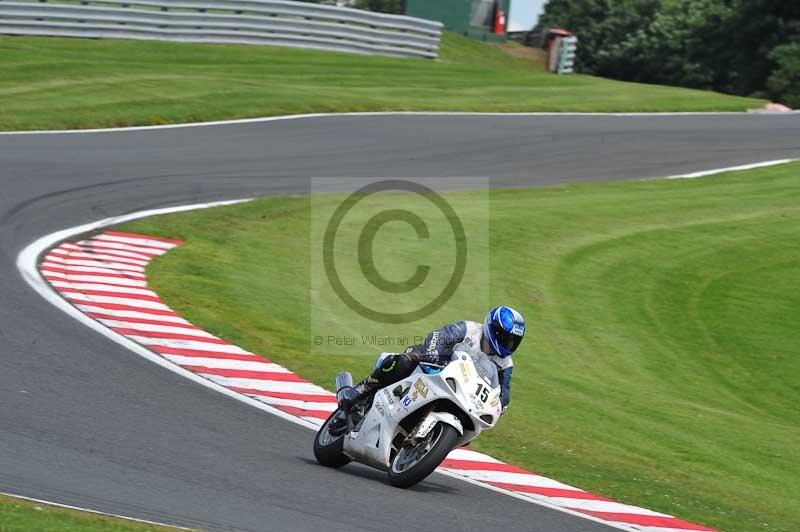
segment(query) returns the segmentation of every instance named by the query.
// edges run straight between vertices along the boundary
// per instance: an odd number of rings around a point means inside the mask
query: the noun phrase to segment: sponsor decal
[[[470,380],[470,375],[467,366],[467,364],[463,362],[459,363],[459,364],[464,380],[466,381]]]
[[[417,379],[417,380],[414,385],[415,390],[424,398],[426,398],[428,393],[429,389],[421,380],[422,379]]]
[[[394,405],[394,401],[392,397],[392,395],[387,389],[383,389],[383,393],[389,405]]]
[[[438,341],[440,334],[440,332],[441,331],[437,330],[431,333],[431,337],[428,345],[428,349],[429,351],[433,351],[437,349]]]
[[[379,413],[380,413],[381,417],[385,417],[385,411],[382,405],[378,402],[376,402],[375,405],[375,407]]]
[[[470,362],[466,361],[460,363],[462,372],[462,374],[466,380],[470,380],[476,378],[477,374],[474,367]]]
[[[408,408],[413,401],[412,397],[407,395],[402,399],[401,404],[406,408]]]

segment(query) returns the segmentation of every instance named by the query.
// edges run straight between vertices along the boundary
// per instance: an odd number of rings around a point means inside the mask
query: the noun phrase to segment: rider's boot
[[[360,399],[379,388],[385,386],[409,375],[419,361],[418,356],[416,360],[411,354],[403,354],[385,353],[379,360],[373,371],[369,376],[353,387],[342,391],[339,405],[343,411],[349,413],[350,408]]]
[[[377,382],[371,375],[354,386],[350,388],[341,391],[341,397],[339,403],[339,407],[346,412],[349,412],[350,408],[360,399],[370,393],[379,386]]]

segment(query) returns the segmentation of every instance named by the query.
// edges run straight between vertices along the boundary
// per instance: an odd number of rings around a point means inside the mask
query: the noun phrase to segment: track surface
[[[348,531],[402,529],[541,531],[556,532],[606,531],[611,529],[438,475],[406,493],[387,487],[383,474],[356,466],[334,472],[315,465],[310,451],[311,433],[183,379],[139,357],[77,323],[40,298],[20,279],[14,264],[18,251],[33,240],[50,232],[113,215],[157,207],[260,195],[305,192],[309,176],[492,176],[494,184],[516,186],[661,176],[781,158],[800,157],[800,116],[657,116],[653,117],[430,117],[426,116],[334,117],[209,127],[83,134],[0,136],[0,340],[0,490],[185,526],[229,530]]]

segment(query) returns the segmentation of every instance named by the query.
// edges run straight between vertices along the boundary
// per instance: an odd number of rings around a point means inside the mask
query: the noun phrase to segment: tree
[[[358,0],[353,7],[379,12],[395,14],[403,14],[405,11],[405,4],[404,0]]]
[[[785,46],[800,42],[800,0],[552,0],[546,6],[538,28],[562,27],[575,33],[579,39],[576,65],[580,71],[623,80],[676,85],[713,90],[742,95],[763,95],[768,91],[773,98],[786,100],[796,93],[796,48]]]
[[[800,42],[777,46],[769,56],[777,66],[773,71],[767,82],[767,86],[770,96],[775,100],[794,108],[800,108]]]
[[[590,51],[602,49],[606,37],[598,26],[605,18],[606,14],[615,0],[550,0],[545,7],[545,11],[539,20],[538,29],[557,27],[567,29],[579,36],[580,42],[576,59],[576,65],[579,70],[588,73],[596,73],[596,60],[594,54]]]

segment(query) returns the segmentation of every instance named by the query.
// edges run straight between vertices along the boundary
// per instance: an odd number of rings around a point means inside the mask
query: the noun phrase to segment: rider
[[[472,321],[460,321],[446,325],[440,329],[431,332],[423,343],[408,348],[403,354],[386,354],[379,359],[373,372],[356,386],[342,391],[341,408],[347,410],[360,398],[376,389],[385,387],[409,376],[420,362],[444,364],[449,362],[455,346],[463,341],[477,346],[494,361],[498,368],[498,374],[501,387],[501,402],[504,413],[510,401],[510,388],[513,366],[512,355],[519,345],[525,333],[524,319],[520,313],[509,307],[501,306],[492,309],[486,317],[483,324]]]

